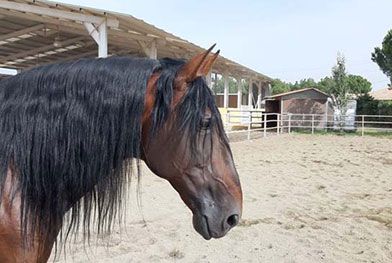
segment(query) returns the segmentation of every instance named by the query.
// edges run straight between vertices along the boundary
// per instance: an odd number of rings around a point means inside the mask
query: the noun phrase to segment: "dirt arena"
[[[191,213],[168,183],[146,170],[142,182],[142,213],[138,209],[134,191],[130,194],[132,201],[129,205],[127,219],[121,231],[117,230],[102,241],[96,242],[94,238],[90,247],[84,246],[78,241],[67,250],[66,259],[63,254],[55,262],[272,262],[392,262],[392,139],[371,137],[343,136],[282,135],[261,139],[232,143],[232,148],[243,188],[244,196],[244,208],[242,222],[223,239],[206,241],[195,232],[192,227]],[[142,214],[145,218],[146,224],[143,223]]]

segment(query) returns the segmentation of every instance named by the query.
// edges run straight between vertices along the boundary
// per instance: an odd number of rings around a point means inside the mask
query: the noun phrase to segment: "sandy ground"
[[[135,195],[133,191],[126,221],[123,227],[97,243],[93,238],[91,246],[83,246],[81,242],[77,242],[68,249],[66,259],[61,255],[57,262],[392,262],[392,139],[370,137],[340,136],[283,135],[262,139],[232,143],[232,148],[243,187],[244,195],[244,207],[243,218],[239,226],[233,229],[224,239],[205,241],[192,228],[190,211],[184,205],[177,194],[167,182],[150,173],[147,169],[142,180],[142,196],[145,225],[135,202]]]

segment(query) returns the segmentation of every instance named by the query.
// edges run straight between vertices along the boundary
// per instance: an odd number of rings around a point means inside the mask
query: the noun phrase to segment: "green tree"
[[[212,89],[213,90],[215,94],[224,92],[224,78],[222,77],[220,78],[219,78],[215,81],[214,79],[214,81]],[[229,89],[229,93],[235,93],[238,91],[236,79],[229,77],[228,79]]]
[[[312,78],[309,78],[305,79],[301,79],[300,81],[296,81],[293,85],[292,83],[291,90],[297,90],[307,88],[316,88],[318,87],[318,83],[313,79]]]
[[[291,90],[291,86],[293,86],[289,83],[287,83],[279,79],[274,79],[271,84],[272,89],[272,93],[273,95],[282,93],[287,92]]]
[[[328,94],[331,94],[331,92],[335,84],[334,80],[330,77],[326,77],[322,79],[318,82],[318,88],[322,91]]]
[[[242,85],[241,86],[242,90],[242,94],[245,95],[247,95],[249,90],[249,81],[245,79],[245,80],[242,81]]]
[[[334,102],[334,104],[340,111],[341,112],[345,112],[345,110],[344,110],[347,105],[349,92],[349,87],[348,83],[346,70],[345,65],[345,60],[344,56],[339,54],[337,58],[337,63],[332,69],[332,79],[334,83],[335,84],[331,86],[330,94]]]
[[[378,114],[381,115],[392,115],[392,102],[390,101],[379,101],[378,104]],[[390,121],[390,119],[386,119],[385,121]]]
[[[366,79],[361,76],[357,75],[352,75],[350,74],[345,77],[344,78],[347,86],[347,90],[348,94],[359,96],[369,93],[371,90],[371,83]],[[335,91],[336,93],[336,86],[335,79],[331,77],[326,77],[322,79],[317,83],[317,88],[326,93],[332,95]]]
[[[392,28],[387,34],[383,40],[381,48],[377,46],[372,54],[372,61],[373,61],[378,64],[380,68],[384,73],[384,74],[388,76],[390,80],[390,85],[392,88]]]
[[[299,81],[294,82],[296,83],[285,82],[279,79],[274,79],[271,84],[272,89],[272,93],[273,95],[290,91],[297,90],[305,88],[316,88],[318,87],[318,83],[313,79],[311,78],[307,78],[309,79],[302,79]]]
[[[360,115],[377,115],[379,114],[378,101],[374,100],[374,98],[368,94],[364,94],[364,95],[358,97],[357,100],[357,114]]]
[[[347,76],[347,82],[349,93],[355,95],[359,96],[362,95],[369,93],[371,90],[371,83],[366,79],[361,76],[357,75],[351,75],[351,74]]]

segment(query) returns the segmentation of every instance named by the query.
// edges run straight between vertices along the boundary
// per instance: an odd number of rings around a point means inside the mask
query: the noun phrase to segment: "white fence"
[[[293,131],[307,131],[313,133],[320,131],[342,131],[359,133],[363,136],[369,132],[392,132],[392,116],[382,115],[364,115],[338,116],[322,114],[288,114],[266,113],[255,110],[228,110],[226,118],[225,128],[228,135],[241,134],[247,133],[247,139],[251,138],[254,133],[261,137],[265,137],[274,134],[290,133]]]

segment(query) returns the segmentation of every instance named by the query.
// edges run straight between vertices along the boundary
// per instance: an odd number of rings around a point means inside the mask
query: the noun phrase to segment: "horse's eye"
[[[211,120],[210,118],[206,118],[202,120],[201,123],[201,129],[205,130],[210,128]]]

